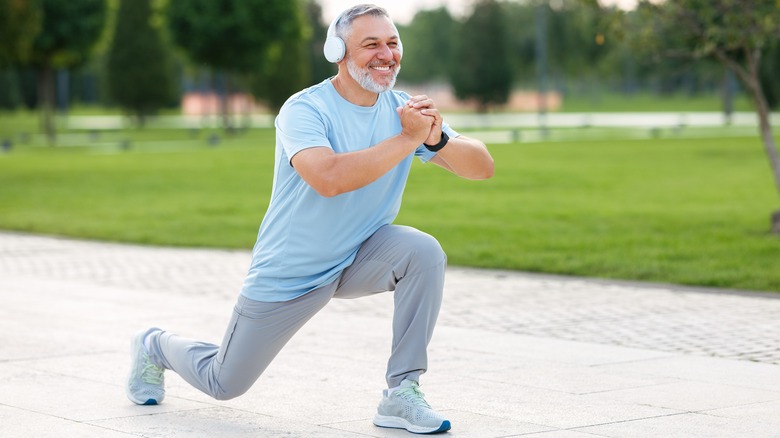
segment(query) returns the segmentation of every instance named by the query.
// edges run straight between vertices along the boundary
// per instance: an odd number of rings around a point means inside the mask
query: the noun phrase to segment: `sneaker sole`
[[[432,434],[445,432],[451,429],[451,423],[447,420],[443,421],[438,427],[426,427],[413,425],[403,418],[391,416],[383,416],[378,414],[374,416],[373,424],[379,427],[389,428],[404,429],[410,432],[418,434]]]

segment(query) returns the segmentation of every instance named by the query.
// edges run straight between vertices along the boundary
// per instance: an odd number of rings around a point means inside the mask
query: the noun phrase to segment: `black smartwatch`
[[[441,136],[441,140],[435,145],[429,145],[425,143],[422,144],[428,149],[428,150],[432,152],[436,152],[440,150],[448,143],[449,139],[448,135],[444,132],[442,130]]]

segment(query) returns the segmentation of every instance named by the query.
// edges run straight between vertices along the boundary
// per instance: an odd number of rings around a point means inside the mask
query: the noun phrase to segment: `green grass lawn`
[[[452,263],[594,277],[656,281],[698,285],[780,291],[780,237],[769,234],[769,215],[779,202],[757,137],[723,139],[647,140],[569,142],[498,145],[490,147],[497,164],[494,179],[479,183],[455,180],[422,165],[412,176],[404,209],[399,219],[440,236]]]
[[[622,94],[613,92],[595,91],[589,94],[577,93],[568,93],[563,98],[560,111],[565,112],[676,112],[723,111],[724,106],[722,96],[718,93],[707,93],[691,94],[679,93],[660,96],[656,94],[643,92],[632,94]],[[735,111],[754,111],[753,105],[749,97],[743,93],[739,93],[734,98],[733,107]]]
[[[410,224],[437,236],[447,252],[451,264],[563,274],[748,289],[780,291],[780,237],[769,234],[769,215],[780,204],[757,136],[698,139],[588,140],[490,145],[496,164],[496,176],[483,182],[463,181],[431,165],[414,164],[398,223]],[[207,145],[208,132],[195,133],[182,130],[156,130],[102,133],[98,137],[71,131],[73,147],[20,146],[0,156],[0,225],[1,229],[158,245],[251,248],[269,198],[273,156],[273,130],[257,129],[224,140],[216,147]],[[119,148],[121,139],[131,139],[129,151]]]

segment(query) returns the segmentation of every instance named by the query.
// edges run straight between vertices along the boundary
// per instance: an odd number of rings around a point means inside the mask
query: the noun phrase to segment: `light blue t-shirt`
[[[401,124],[396,109],[410,99],[408,94],[391,90],[380,94],[373,107],[363,107],[352,104],[339,95],[329,79],[293,95],[283,106],[275,121],[276,143],[274,177],[270,204],[260,227],[257,241],[253,249],[251,265],[241,293],[250,299],[268,302],[288,301],[336,280],[341,272],[353,262],[360,245],[382,226],[392,223],[398,212],[412,160],[412,153],[389,172],[370,184],[357,190],[328,198],[320,195],[300,177],[291,164],[291,158],[302,150],[313,147],[331,147],[337,154],[365,149],[401,132]],[[426,162],[436,155],[420,145],[413,155]],[[443,130],[451,137],[459,135],[446,125]]]

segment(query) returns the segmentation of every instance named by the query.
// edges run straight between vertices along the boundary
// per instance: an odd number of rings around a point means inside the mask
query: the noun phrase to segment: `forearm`
[[[463,136],[459,136],[450,139],[446,146],[441,149],[434,158],[433,162],[446,168],[457,175],[464,178],[478,180],[487,179],[493,176],[494,170],[494,164],[493,159],[485,146],[481,141]]]
[[[328,148],[317,148],[303,151],[293,158],[293,164],[301,175],[320,195],[329,197],[359,189],[375,181],[388,172],[397,165],[417,148],[422,141],[418,138],[412,138],[402,133],[387,139],[369,148],[353,152],[337,153]],[[317,166],[306,166],[304,161],[317,161]]]

